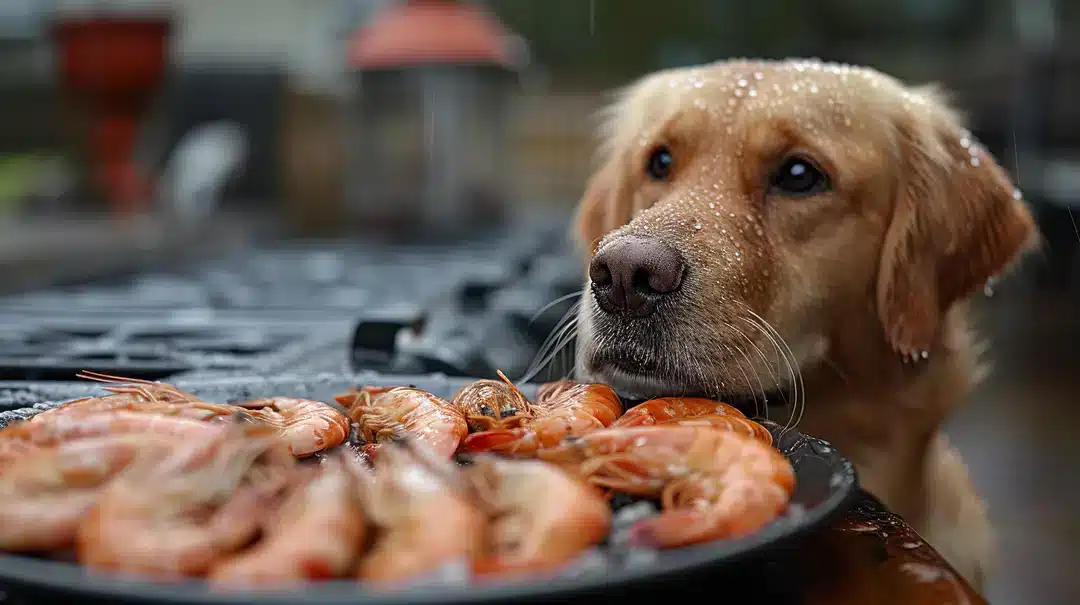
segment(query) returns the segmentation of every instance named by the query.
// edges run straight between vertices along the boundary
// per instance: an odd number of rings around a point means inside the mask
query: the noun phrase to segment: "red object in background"
[[[152,195],[152,179],[135,164],[133,153],[139,127],[164,79],[167,66],[172,23],[167,16],[109,15],[62,19],[56,23],[54,33],[62,83],[89,115],[90,122],[89,135],[94,177],[103,189],[113,209],[119,213],[132,214],[148,211]]]
[[[349,58],[352,66],[363,69],[394,68],[420,64],[451,63],[494,64],[510,68],[513,62],[507,43],[508,32],[493,15],[477,6],[451,0],[410,0],[377,13],[370,22],[359,29],[350,43]]]

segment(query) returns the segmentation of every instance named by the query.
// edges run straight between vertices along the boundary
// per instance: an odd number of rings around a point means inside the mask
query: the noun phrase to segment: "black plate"
[[[397,605],[408,603],[453,604],[548,602],[597,597],[616,587],[624,591],[707,571],[719,571],[792,545],[791,541],[824,524],[843,511],[856,490],[857,480],[852,464],[825,442],[792,430],[781,435],[776,444],[793,464],[798,482],[792,503],[803,513],[786,515],[751,536],[655,553],[655,559],[642,566],[615,568],[563,578],[523,579],[483,586],[438,586],[379,593],[364,590],[358,583],[346,581],[322,582],[300,591],[272,593],[214,592],[198,581],[164,584],[122,579],[88,572],[74,564],[10,555],[0,555],[0,587],[36,602],[43,598],[73,600],[84,602],[187,604],[228,603],[270,603],[313,604],[359,603]],[[354,384],[410,384],[448,398],[466,381],[438,376],[402,377],[363,375],[350,378],[327,375],[308,378],[227,378],[199,381],[177,381],[176,385],[210,400],[232,401],[276,395],[289,395],[326,401]],[[93,393],[96,389],[88,384],[52,383],[33,389],[37,393],[53,395],[52,401],[63,401]],[[535,390],[535,385],[521,387],[530,396]],[[771,425],[775,435],[780,435],[779,427]],[[13,385],[0,383],[0,390]]]

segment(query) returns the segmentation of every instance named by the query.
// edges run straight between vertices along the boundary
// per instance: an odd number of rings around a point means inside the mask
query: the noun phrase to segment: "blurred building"
[[[759,0],[755,1],[680,0],[678,11],[646,0],[489,0],[482,2],[528,42],[534,62],[523,80],[524,91],[512,108],[509,137],[517,175],[511,197],[524,203],[570,205],[592,167],[592,114],[604,100],[601,92],[650,70],[735,56],[811,56],[872,65],[911,81],[943,81],[970,116],[976,133],[1011,167],[1019,146],[1050,150],[1037,160],[1058,159],[1050,174],[1061,191],[1078,172],[1067,159],[1080,130],[1080,106],[1074,102],[1080,80],[1076,64],[1080,9],[1076,3],[1017,2],[966,0],[907,0],[900,2]],[[224,191],[227,208],[280,211],[311,231],[330,227],[342,205],[344,121],[350,82],[345,48],[353,29],[390,0],[6,0],[0,3],[0,152],[56,152],[69,159],[76,184],[84,160],[68,109],[57,93],[46,23],[59,12],[95,7],[122,10],[168,7],[177,17],[171,77],[155,115],[145,127],[139,150],[141,162],[160,168],[183,135],[202,123],[235,122],[248,136],[248,158]],[[94,205],[86,190],[75,188],[70,197],[73,205]],[[1041,26],[1050,5],[1051,34]],[[1041,40],[1049,46],[1046,53],[1037,50]]]

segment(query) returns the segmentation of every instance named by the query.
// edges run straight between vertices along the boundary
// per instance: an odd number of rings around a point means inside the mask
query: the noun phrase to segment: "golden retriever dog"
[[[862,486],[903,517],[980,591],[992,558],[993,537],[984,508],[958,452],[947,443],[940,426],[980,379],[979,348],[968,327],[966,301],[1037,243],[1036,228],[1019,191],[933,87],[909,87],[875,70],[810,60],[729,61],[652,73],[622,90],[605,115],[601,165],[590,180],[578,209],[576,231],[587,248],[588,281],[578,313],[577,378],[608,383],[627,396],[695,395],[760,404],[768,396],[772,419],[797,423],[801,431],[827,440],[855,462]]]

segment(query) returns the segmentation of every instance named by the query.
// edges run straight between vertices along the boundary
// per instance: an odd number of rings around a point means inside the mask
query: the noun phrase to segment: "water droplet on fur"
[[[965,136],[960,139],[960,143],[961,147],[966,148],[968,148],[971,144],[971,143],[970,139]]]
[[[736,95],[734,96],[741,97],[743,94],[743,90],[741,89],[735,89],[734,94]]]
[[[745,79],[739,79],[736,84],[740,87],[745,87],[748,85],[748,81]]]
[[[710,209],[714,209],[715,208],[715,204],[714,202],[710,202],[709,201],[708,206]]]
[[[1022,191],[1018,188],[1015,188],[1012,194],[1013,199],[1017,200],[1021,200],[1023,199],[1023,195]]]
[[[755,72],[753,75],[754,79],[759,81],[763,79],[765,75],[761,72]]]
[[[696,223],[694,227],[695,230],[699,231],[702,229],[702,225],[700,223]]]
[[[757,90],[752,88],[748,90],[748,95],[751,97],[756,97],[757,95]]]
[[[971,167],[972,166],[976,167],[980,165],[980,161],[978,157],[972,157],[970,160]]]

